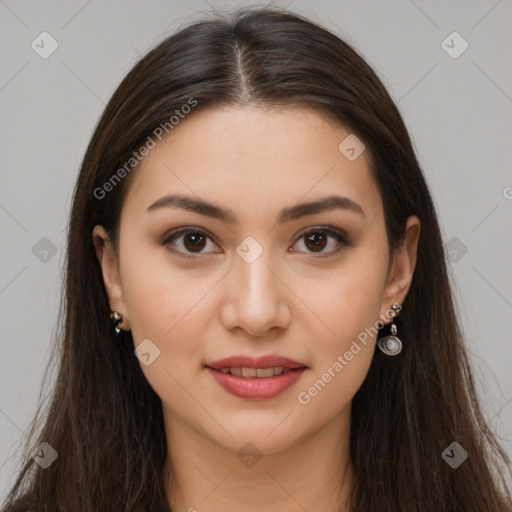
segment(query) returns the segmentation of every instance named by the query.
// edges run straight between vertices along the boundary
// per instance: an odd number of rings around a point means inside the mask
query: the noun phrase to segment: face
[[[162,400],[166,422],[184,425],[218,445],[237,450],[249,440],[263,453],[274,453],[299,442],[350,411],[351,400],[366,376],[374,352],[378,322],[395,301],[404,301],[412,278],[419,224],[412,216],[407,225],[407,242],[397,253],[388,272],[388,251],[382,201],[370,174],[368,150],[351,160],[337,148],[351,132],[310,110],[295,108],[279,111],[232,107],[199,111],[181,121],[165,140],[151,150],[135,171],[122,209],[119,242],[119,268],[108,245],[103,245],[106,233],[97,225],[93,233],[111,309],[123,314],[122,328],[132,331],[135,345],[145,354],[140,363],[147,380]],[[305,367],[274,378],[260,371],[261,383],[206,368],[222,359],[234,356],[256,358],[269,355],[286,357]],[[162,200],[166,195],[178,195],[213,205],[199,207]],[[343,198],[327,207],[297,208],[304,204],[321,202],[330,197]],[[270,360],[260,367],[283,366]]]

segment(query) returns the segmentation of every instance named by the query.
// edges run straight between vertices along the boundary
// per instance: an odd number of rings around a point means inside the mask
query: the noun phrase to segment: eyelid
[[[335,228],[334,226],[326,225],[316,225],[304,229],[297,234],[296,237],[299,238],[311,232],[320,231],[324,231],[328,233],[334,234],[338,236],[344,240],[348,245],[349,239],[347,233],[343,230],[339,228]]]
[[[183,235],[190,233],[197,233],[202,235],[210,239],[217,245],[216,239],[206,230],[202,228],[194,226],[182,226],[184,227],[177,228],[166,233],[163,237],[160,243],[165,247],[166,246],[175,239]],[[199,259],[208,253],[200,253],[196,254],[192,253],[185,253],[178,251],[169,249],[170,253],[176,254],[182,257],[189,259]]]
[[[162,243],[168,243],[170,239],[177,237],[180,235],[186,234],[190,232],[197,233],[201,234],[215,240],[215,238],[206,230],[202,228],[194,226],[182,226],[184,227],[177,228],[169,231],[165,233],[162,239]]]
[[[301,238],[310,233],[319,232],[323,232],[328,235],[330,235],[337,239],[338,245],[335,249],[324,253],[306,252],[307,257],[318,259],[332,257],[338,254],[342,248],[351,246],[351,242],[347,234],[344,230],[328,225],[317,225],[306,228],[296,235],[297,240],[294,244],[298,242]],[[297,253],[302,251],[293,251]]]
[[[328,225],[317,225],[306,228],[295,235],[296,241],[294,245],[303,237],[309,233],[318,232],[323,232],[337,239],[338,247],[326,253],[320,253],[308,252],[308,256],[316,258],[327,258],[336,254],[343,248],[351,245],[350,239],[344,230]],[[218,245],[216,238],[206,230],[202,228],[194,226],[184,226],[170,231],[165,234],[161,241],[161,245],[166,246],[175,239],[185,234],[192,233],[200,234],[208,238]],[[198,259],[209,253],[185,253],[178,251],[169,251],[189,259]],[[302,251],[292,251],[300,253]]]

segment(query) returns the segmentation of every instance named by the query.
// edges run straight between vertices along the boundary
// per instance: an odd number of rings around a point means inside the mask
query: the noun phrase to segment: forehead
[[[279,207],[338,193],[365,204],[368,215],[379,215],[380,197],[371,175],[369,165],[370,160],[366,150],[354,160],[349,160],[338,148],[351,134],[347,128],[310,109],[302,108],[288,108],[281,110],[266,110],[254,107],[215,107],[197,111],[181,120],[164,139],[151,149],[136,169],[125,201],[127,207],[142,211],[164,194],[177,193],[197,196],[238,211],[242,208],[248,214],[265,205]]]

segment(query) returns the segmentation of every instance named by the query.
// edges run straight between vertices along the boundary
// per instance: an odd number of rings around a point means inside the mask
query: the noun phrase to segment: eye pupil
[[[195,249],[199,249],[199,251],[203,249],[204,247],[205,238],[204,235],[197,233],[189,233],[184,236],[184,246],[188,249],[186,250]],[[193,239],[191,246],[188,242]],[[202,246],[201,244],[202,241]]]
[[[324,249],[324,248],[326,244],[326,237],[324,233],[321,233],[315,232],[306,236],[306,244],[308,247],[313,249],[313,251],[318,252]],[[309,241],[313,243],[312,247],[308,246]],[[321,243],[322,241],[323,238],[323,243]]]

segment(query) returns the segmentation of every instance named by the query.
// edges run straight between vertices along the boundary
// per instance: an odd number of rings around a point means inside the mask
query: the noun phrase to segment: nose
[[[286,329],[289,325],[291,317],[288,301],[291,293],[283,282],[284,280],[273,267],[271,259],[266,256],[268,252],[264,251],[255,261],[249,263],[240,257],[236,256],[233,270],[228,275],[225,284],[227,291],[221,314],[222,322],[226,329],[231,330],[238,328],[242,329],[252,336],[268,336],[270,330]]]

